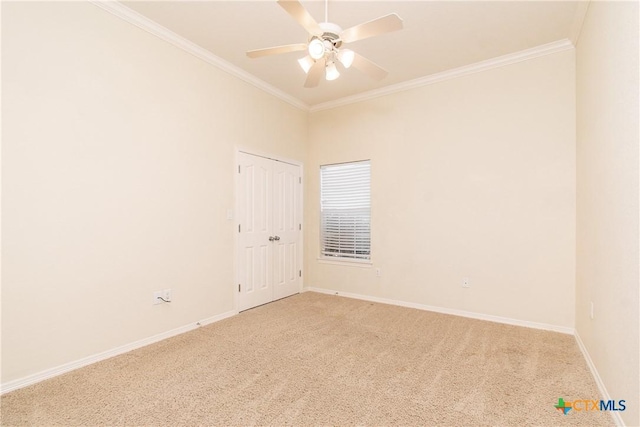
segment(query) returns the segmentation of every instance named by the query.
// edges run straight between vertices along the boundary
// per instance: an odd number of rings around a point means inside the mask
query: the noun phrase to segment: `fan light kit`
[[[307,51],[307,55],[297,61],[307,76],[304,86],[308,88],[317,86],[323,73],[328,81],[337,79],[340,75],[336,63],[347,69],[352,66],[376,80],[380,80],[387,76],[388,72],[369,60],[349,49],[341,49],[342,45],[386,33],[403,29],[402,19],[394,13],[354,26],[343,31],[338,25],[328,22],[328,0],[325,1],[325,22],[318,24],[298,0],[278,0],[278,4],[304,28],[309,34],[309,39],[307,43],[299,43],[249,51],[245,54],[252,59],[270,55],[301,51]]]

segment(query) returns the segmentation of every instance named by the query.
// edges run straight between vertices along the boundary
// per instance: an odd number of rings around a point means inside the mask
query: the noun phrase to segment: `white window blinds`
[[[321,256],[327,258],[342,258],[360,260],[370,260],[370,160],[358,162],[321,166]]]

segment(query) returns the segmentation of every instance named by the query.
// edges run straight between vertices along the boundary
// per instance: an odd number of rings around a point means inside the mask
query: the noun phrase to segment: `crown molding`
[[[524,61],[546,55],[574,48],[575,41],[578,37],[588,6],[588,1],[581,2],[575,17],[571,36],[571,40],[565,39],[506,55],[404,82],[311,106],[215,55],[203,48],[120,3],[116,0],[87,0],[91,3],[177,47],[279,99],[303,111],[314,112],[335,108],[396,93],[479,72]]]
[[[524,61],[574,48],[574,46],[569,39],[564,39],[558,41],[483,61],[408,81],[365,92],[336,100],[314,105],[310,107],[309,112],[315,112],[330,109],[383,96],[424,86],[447,80],[472,74],[495,68],[513,64]]]
[[[309,111],[309,106],[300,100],[289,95],[247,72],[213,54],[207,50],[173,32],[115,0],[87,0],[91,3],[140,28],[218,68],[248,83],[261,90],[282,100],[295,107],[305,111]]]
[[[586,16],[590,1],[579,1],[577,9],[572,26],[570,39],[574,46],[577,46],[577,44],[583,25]]]

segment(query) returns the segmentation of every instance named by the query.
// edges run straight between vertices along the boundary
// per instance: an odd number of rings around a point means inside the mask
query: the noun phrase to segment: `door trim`
[[[302,273],[300,280],[299,292],[303,293],[305,276],[304,265],[304,233],[305,229],[304,214],[304,185],[305,181],[304,168],[304,164],[300,161],[263,152],[259,150],[250,149],[240,146],[236,146],[234,154],[234,166],[233,170],[234,178],[233,182],[234,184],[234,208],[233,231],[234,235],[233,252],[233,278],[234,282],[232,286],[233,298],[233,308],[236,314],[239,312],[239,294],[238,290],[239,280],[238,264],[239,250],[239,234],[238,230],[240,223],[238,216],[239,208],[238,192],[239,186],[239,177],[238,168],[240,164],[239,159],[240,153],[256,156],[300,167],[300,174],[301,182],[299,206],[301,214],[300,222],[302,226],[302,231],[300,235],[299,256]]]

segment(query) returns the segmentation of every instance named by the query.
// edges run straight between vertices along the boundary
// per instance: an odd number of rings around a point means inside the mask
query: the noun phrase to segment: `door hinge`
[[[238,173],[241,173],[241,167],[242,166],[238,165]]]
[[[238,284],[238,292],[241,292],[241,284]]]
[[[299,177],[299,182],[301,185],[301,177]]]
[[[301,232],[301,224],[299,224],[299,229]]]
[[[301,270],[299,270],[299,277],[301,277]]]
[[[238,231],[240,234],[241,230],[241,226],[239,223],[238,227]]]

